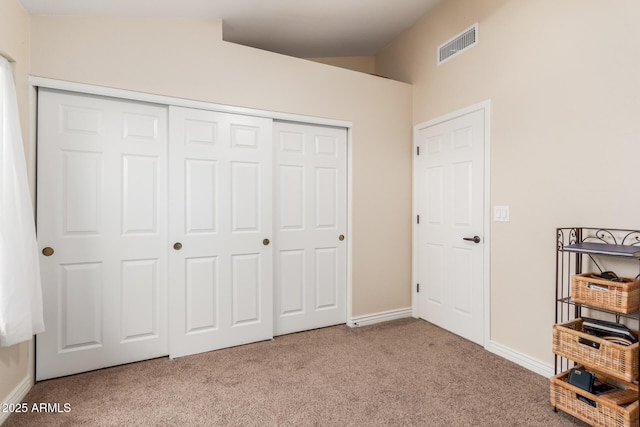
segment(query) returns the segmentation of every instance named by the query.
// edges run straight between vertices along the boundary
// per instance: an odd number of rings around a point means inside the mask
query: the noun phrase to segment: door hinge
[[[419,293],[420,291],[420,285],[418,282],[417,285],[416,289],[418,289],[415,291]]]
[[[418,214],[417,216],[417,224],[421,223],[420,222],[420,218]]]
[[[417,154],[419,157],[420,153],[420,148],[421,147],[417,146]]]

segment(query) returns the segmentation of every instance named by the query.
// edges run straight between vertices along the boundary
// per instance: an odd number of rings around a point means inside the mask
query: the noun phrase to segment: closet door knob
[[[179,242],[176,242],[173,246],[174,250],[181,250],[183,245]]]
[[[267,246],[268,245],[270,244],[270,240],[268,239],[264,239],[263,241],[263,245]]]
[[[338,238],[341,242],[342,241],[345,239],[345,236],[341,234]]]
[[[42,250],[42,254],[47,257],[53,255],[54,253],[54,249],[50,247],[46,247]]]

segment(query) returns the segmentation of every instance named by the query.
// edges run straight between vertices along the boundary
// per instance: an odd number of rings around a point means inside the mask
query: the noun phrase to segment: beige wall
[[[29,116],[28,76],[29,64],[29,17],[17,0],[0,0],[0,54],[10,57],[14,61],[13,65],[24,141],[27,145]],[[5,402],[7,397],[29,376],[29,343],[22,343],[6,348],[0,348],[0,403]]]
[[[309,58],[306,59],[316,62],[357,71],[371,74],[375,74],[376,70],[375,63],[375,56],[352,56],[350,57],[331,57]]]
[[[221,41],[221,22],[201,20],[45,17],[38,16],[31,19],[31,74],[37,76],[218,103],[351,121],[353,125],[353,239],[353,315],[357,316],[410,306],[410,278],[411,134],[411,87],[403,83]]]
[[[638,163],[640,156],[640,47],[636,34],[640,3],[636,0],[573,0],[551,1],[503,0],[446,0],[377,57],[378,74],[413,83],[413,123],[417,124],[486,99],[492,100],[491,171],[491,205],[510,205],[511,222],[491,224],[491,340],[551,365],[551,326],[554,320],[555,228],[561,226],[585,226],[640,229],[640,199],[637,187]],[[477,21],[479,25],[479,44],[440,66],[435,65],[437,46]]]
[[[25,145],[27,149],[27,143],[29,116],[28,76],[29,70],[29,17],[18,0],[0,0],[0,55],[8,56],[13,61],[14,77],[19,106],[19,110]]]

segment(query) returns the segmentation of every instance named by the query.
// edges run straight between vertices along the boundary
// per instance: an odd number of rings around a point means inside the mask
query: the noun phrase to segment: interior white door
[[[276,161],[276,213],[275,336],[288,333],[339,324],[346,322],[346,281],[347,247],[346,243],[347,209],[347,129],[279,122],[275,122],[274,126]]]
[[[38,239],[41,250],[51,247],[53,254],[41,256],[41,264],[46,332],[37,336],[36,379],[41,380],[168,354],[166,294],[167,240],[166,183],[167,107],[40,89],[38,97],[38,181],[37,206]]]
[[[176,107],[170,107],[170,201],[170,240],[173,247],[170,251],[170,358],[273,338],[273,313],[272,220],[272,121],[268,119]]]
[[[416,136],[417,151],[414,166],[414,174],[419,220],[417,227],[417,271],[419,287],[418,300],[419,317],[479,344],[484,345],[484,265],[483,261],[484,193],[484,110],[480,110],[418,130]]]

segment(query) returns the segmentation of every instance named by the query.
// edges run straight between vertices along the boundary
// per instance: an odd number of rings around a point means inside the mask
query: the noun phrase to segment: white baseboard
[[[33,386],[33,379],[30,375],[25,377],[23,381],[17,385],[11,393],[7,397],[5,401],[0,402],[0,403],[13,404],[18,404],[22,402],[24,398]],[[0,426],[4,423],[11,413],[5,412],[0,411]]]
[[[370,325],[387,321],[410,317],[412,316],[412,308],[408,307],[403,309],[393,310],[361,316],[353,317],[350,322],[346,323],[351,327],[358,327],[363,326]]]
[[[488,351],[506,359],[546,378],[551,378],[554,374],[554,368],[552,364],[545,363],[491,340],[485,348]],[[346,324],[351,327],[359,327],[387,321],[410,317],[413,317],[412,308],[408,308],[388,311],[363,316],[353,317],[351,321]]]
[[[547,378],[554,376],[554,369],[553,365],[549,365],[522,353],[516,351],[510,348],[490,340],[489,345],[485,347],[485,349],[508,360],[513,362]]]

